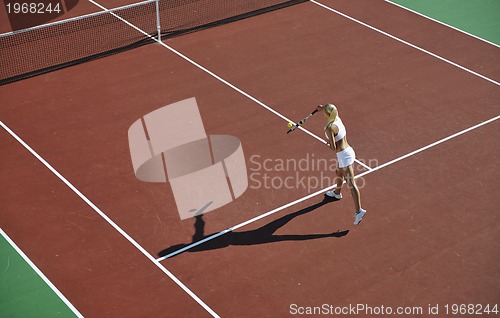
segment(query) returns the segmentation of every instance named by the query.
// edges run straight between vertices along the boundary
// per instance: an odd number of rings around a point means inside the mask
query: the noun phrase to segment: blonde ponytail
[[[330,128],[332,123],[334,122],[337,117],[338,113],[337,108],[332,104],[326,104],[324,108],[324,112],[328,115],[328,122],[325,128]]]

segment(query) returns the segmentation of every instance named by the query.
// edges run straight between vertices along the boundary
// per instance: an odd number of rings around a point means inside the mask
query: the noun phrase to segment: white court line
[[[310,0],[310,2],[315,4],[348,19],[364,26],[375,31],[393,39],[427,54],[456,67],[474,75],[490,82],[500,87],[500,83],[483,75],[473,71],[469,69],[451,61],[431,52],[417,46],[381,30],[361,21],[347,15],[334,9],[314,0]]]
[[[113,221],[72,184],[26,143],[5,124],[0,120],[0,126],[2,127],[25,148],[36,158],[64,183],[88,205],[96,212],[116,230],[133,245],[163,272],[167,275],[180,287],[209,313],[214,317],[220,317],[175,276],[162,265],[150,254],[130,236]]]
[[[311,198],[324,193],[336,187],[336,185],[332,185],[291,202],[239,224],[207,237],[201,240],[188,245],[178,250],[157,259],[157,261],[162,261],[169,258],[184,252],[197,246],[207,242],[225,234],[273,214]],[[390,161],[375,168],[355,176],[355,179],[359,178],[376,171],[400,161],[435,146],[480,127],[499,119],[500,119],[500,116],[498,116],[480,123],[449,136],[402,156]]]
[[[24,260],[52,290],[65,304],[77,317],[84,317],[71,303],[43,273],[28,257],[0,227],[0,235],[4,237],[5,239],[14,249]]]
[[[421,13],[413,10],[397,3],[395,3],[389,0],[385,0],[385,2],[386,2],[399,7],[406,10],[435,22],[447,27],[455,30],[482,41],[489,44],[500,48],[500,45],[497,44],[489,41],[480,37],[460,29],[428,16]]]
[[[466,129],[444,138],[440,140],[428,145],[402,156],[376,167],[371,171],[368,172],[373,172],[395,163],[406,158],[414,155],[425,150],[435,146],[456,137],[475,129],[494,121],[500,119],[500,115],[480,123],[476,125]],[[366,174],[366,172],[359,175],[361,176]]]
[[[243,95],[277,116],[281,118],[287,122],[291,122],[295,124],[295,122],[262,102],[224,79],[216,74],[178,51],[155,38],[133,24],[117,15],[113,12],[93,0],[89,0],[89,1],[103,10],[108,12],[115,17],[139,32],[153,40],[175,54],[211,76]],[[298,127],[298,128],[324,144],[328,143],[324,140],[301,126]],[[356,159],[356,162],[368,170],[372,170],[373,169],[362,162]]]

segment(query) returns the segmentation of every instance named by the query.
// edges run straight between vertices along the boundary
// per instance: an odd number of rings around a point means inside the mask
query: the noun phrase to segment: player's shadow
[[[187,249],[186,252],[197,252],[224,248],[232,245],[237,246],[252,245],[269,243],[287,241],[298,241],[309,240],[332,237],[340,238],[348,234],[348,230],[335,232],[331,233],[315,234],[278,235],[274,233],[279,229],[298,216],[311,212],[320,207],[336,200],[325,197],[321,202],[284,216],[269,223],[257,229],[246,231],[237,232],[231,231],[194,247]],[[195,226],[195,232],[192,238],[192,242],[187,244],[178,244],[167,248],[159,252],[157,256],[161,257],[166,256],[199,241],[217,234],[205,235],[204,232],[205,222],[202,214],[196,216]]]

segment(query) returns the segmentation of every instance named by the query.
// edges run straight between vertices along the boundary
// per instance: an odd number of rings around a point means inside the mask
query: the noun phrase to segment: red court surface
[[[351,305],[427,307],[431,304],[498,304],[500,279],[498,270],[500,229],[498,189],[499,127],[499,49],[381,1],[329,1],[321,3],[440,56],[442,60],[309,1],[237,22],[165,40],[179,55],[157,43],[0,87],[0,120],[45,160],[90,201],[85,201],[2,128],[0,132],[1,162],[0,202],[3,208],[0,226],[85,317],[202,317],[212,315],[160,269],[164,266],[220,317],[291,317],[291,306]],[[286,121],[265,107],[297,121],[321,103],[336,103],[358,158],[368,169],[356,164],[366,216],[361,225],[352,226],[354,207],[346,186],[342,201],[322,203],[321,190],[331,184],[264,189],[253,182],[240,199],[203,216],[203,223],[192,218],[180,221],[169,184],[141,182],[134,176],[126,132],[134,121],[157,108],[191,97],[196,97],[207,134],[234,135],[241,140],[249,174],[257,167],[254,162],[330,158],[334,154],[318,140],[300,130],[287,135]],[[277,208],[276,212],[169,259],[153,260],[197,239],[227,229]],[[323,139],[324,118],[316,114],[303,127]],[[267,172],[275,179],[297,175],[293,170]],[[320,179],[326,172],[312,169],[299,175]],[[113,222],[144,249],[145,255],[109,222]],[[206,69],[192,65],[187,58]]]

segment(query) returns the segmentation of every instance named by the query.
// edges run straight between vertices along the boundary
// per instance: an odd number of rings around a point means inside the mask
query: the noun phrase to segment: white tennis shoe
[[[339,194],[335,193],[335,191],[333,190],[326,192],[326,195],[329,197],[334,198],[338,200],[342,199],[342,195],[341,193]]]
[[[354,217],[355,217],[354,225],[358,225],[362,220],[366,213],[366,210],[362,209],[359,210],[359,211],[355,213]]]

